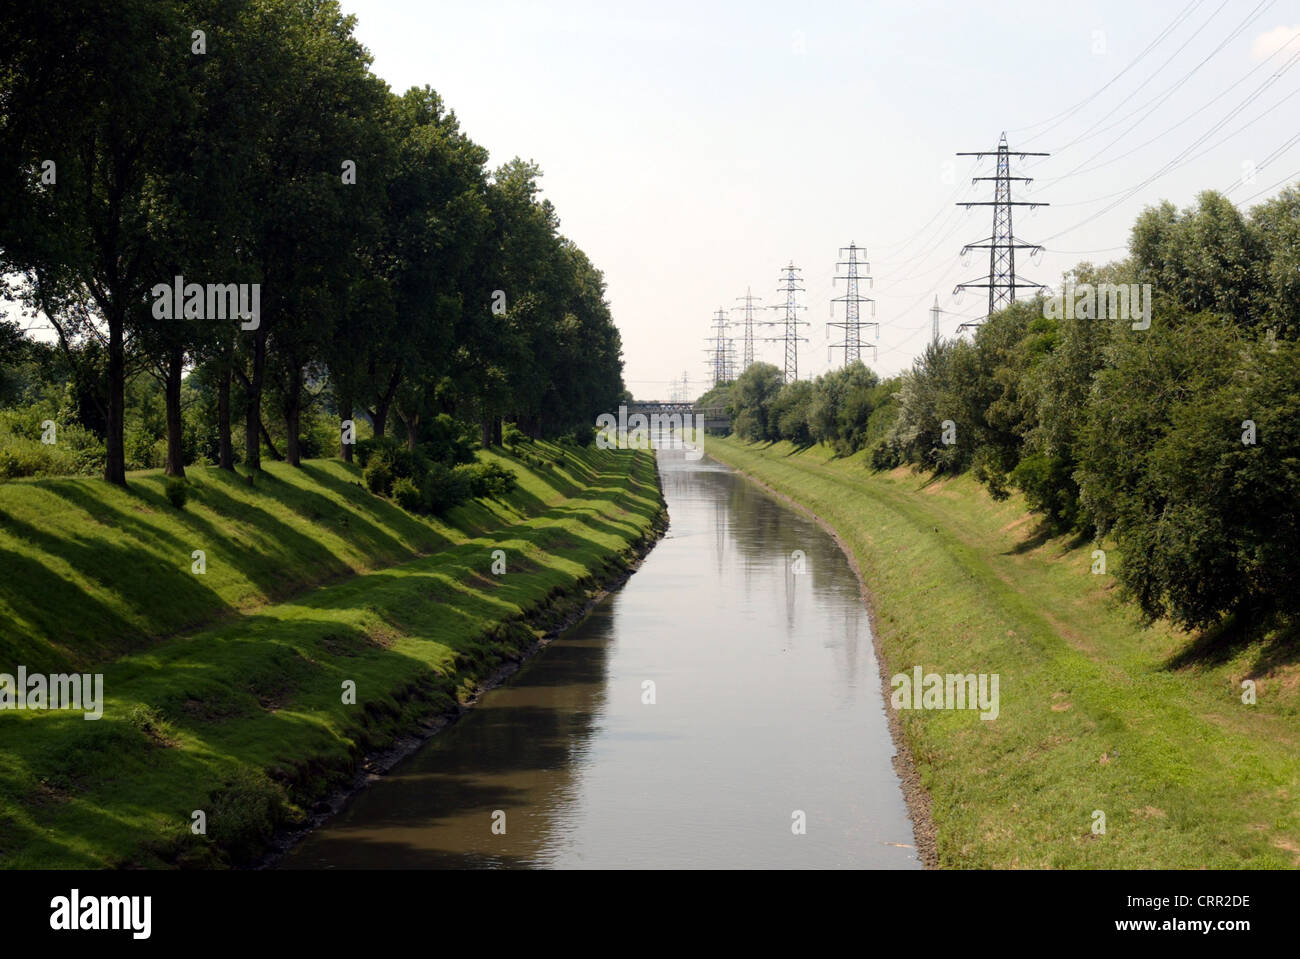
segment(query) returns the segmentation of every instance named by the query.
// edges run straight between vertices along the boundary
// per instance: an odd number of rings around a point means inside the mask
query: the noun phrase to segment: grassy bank
[[[1045,535],[1017,496],[998,504],[969,477],[935,480],[903,470],[873,474],[859,455],[839,460],[823,447],[806,450],[708,438],[706,450],[810,508],[837,530],[859,563],[872,598],[878,641],[890,672],[997,673],[1000,677],[1000,715],[991,722],[963,710],[899,710],[904,735],[933,804],[940,865],[951,867],[1241,868],[1300,866],[1300,674],[1295,637],[1275,634],[1236,642],[1224,635],[1189,636],[1160,625],[1144,629],[1129,606],[1119,603],[1108,575],[1092,575],[1094,545]],[[1242,681],[1255,682],[1257,703],[1242,703]],[[1093,833],[1095,811],[1105,815],[1105,834]],[[1107,568],[1123,560],[1110,549]]]
[[[650,455],[529,444],[543,465],[530,469],[508,454],[481,452],[516,471],[520,487],[500,500],[474,501],[436,521],[408,514],[359,487],[360,470],[335,461],[310,462],[300,471],[274,463],[254,487],[216,469],[190,470],[196,486],[184,511],[170,506],[157,473],[133,474],[129,492],[89,479],[22,481],[0,487],[0,672],[55,672],[71,668],[104,673],[105,715],[95,723],[69,712],[0,711],[0,863],[7,867],[211,865],[255,859],[276,827],[301,820],[311,803],[353,775],[360,757],[467,697],[481,678],[531,647],[543,630],[585,602],[596,585],[624,568],[631,551],[652,537],[662,504]],[[206,574],[192,573],[194,549],[206,553]],[[506,573],[494,575],[492,552],[503,549]],[[207,835],[192,832],[195,810],[205,813]],[[355,704],[343,702],[346,683],[355,684]]]

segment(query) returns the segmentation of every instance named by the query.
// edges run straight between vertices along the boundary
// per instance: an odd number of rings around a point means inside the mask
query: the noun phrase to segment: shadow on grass
[[[1257,678],[1279,668],[1300,662],[1300,625],[1272,617],[1254,621],[1235,615],[1225,619],[1222,623],[1204,630],[1181,649],[1167,659],[1162,668],[1171,672],[1190,667],[1220,666],[1232,659],[1242,651],[1251,647],[1257,647],[1247,678]]]

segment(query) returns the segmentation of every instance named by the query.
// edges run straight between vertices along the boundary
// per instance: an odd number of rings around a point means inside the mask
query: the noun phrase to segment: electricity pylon
[[[713,315],[713,335],[707,339],[710,345],[706,350],[709,355],[709,361],[715,387],[727,381],[735,362],[731,355],[731,339],[725,335],[729,324],[725,310],[721,308]]]
[[[754,324],[753,315],[754,303],[758,298],[753,297],[749,287],[745,296],[735,298],[744,302],[743,308],[745,312],[743,323],[742,350],[742,359],[740,373],[746,370],[754,363],[754,343],[753,328]],[[732,309],[742,309],[742,307],[734,307]]]
[[[857,258],[858,249],[852,241],[848,248],[840,248],[839,255],[848,250],[848,260],[837,262],[837,269],[844,266],[848,273],[844,276],[836,275],[833,279],[833,284],[841,280],[846,281],[846,295],[831,299],[831,311],[832,321],[827,326],[844,329],[844,342],[829,344],[828,350],[842,349],[844,353],[844,366],[859,361],[862,347],[861,329],[866,326],[874,326],[879,340],[879,323],[874,321],[875,311],[875,300],[859,295],[859,282],[864,279],[870,289],[872,282],[869,263],[864,260],[860,264]],[[834,321],[834,303],[843,303],[845,307],[845,317],[843,321]],[[870,303],[872,320],[862,320],[860,314],[860,304]],[[877,357],[875,344],[867,344],[873,352],[873,363]],[[858,267],[865,266],[866,274],[859,277]]]
[[[805,291],[797,274],[801,271],[790,263],[784,270],[778,292],[786,293],[786,302],[782,305],[774,305],[768,308],[785,310],[785,316],[783,320],[768,322],[763,325],[784,327],[782,334],[776,337],[765,338],[770,342],[784,342],[784,382],[789,383],[796,381],[798,377],[798,345],[800,341],[807,342],[807,338],[798,335],[798,326],[807,326],[809,322],[799,320],[796,311],[807,308],[797,302],[797,293]]]
[[[1005,132],[1001,136],[997,151],[960,152],[958,156],[995,156],[997,160],[996,175],[991,177],[973,177],[972,182],[995,181],[994,197],[992,201],[961,202],[958,206],[993,206],[993,230],[990,238],[964,246],[960,255],[965,256],[971,249],[989,249],[989,272],[986,282],[972,281],[959,284],[954,288],[954,293],[967,288],[988,288],[988,316],[1015,301],[1017,288],[1043,289],[1043,284],[1016,279],[1015,254],[1018,249],[1041,251],[1041,246],[1018,242],[1013,232],[1012,211],[1016,206],[1035,207],[1049,204],[1012,200],[1011,181],[1018,180],[1029,184],[1033,178],[1010,175],[1010,155]],[[1051,155],[1046,153],[1014,151],[1018,157]],[[980,324],[962,323],[959,329]]]

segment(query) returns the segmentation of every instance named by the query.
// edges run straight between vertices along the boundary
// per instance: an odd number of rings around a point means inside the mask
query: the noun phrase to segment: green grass
[[[838,531],[859,562],[871,596],[881,648],[891,675],[922,665],[927,673],[999,673],[1001,715],[988,723],[970,711],[900,710],[904,734],[933,803],[940,865],[970,868],[1247,868],[1300,866],[1300,668],[1294,633],[1231,642],[1221,635],[1189,636],[1161,624],[1145,629],[1131,608],[1119,600],[1111,577],[1091,574],[1093,543],[1047,536],[1018,497],[996,503],[969,476],[939,480],[901,470],[873,474],[860,454],[840,460],[821,446],[799,452],[787,444],[765,446],[709,437],[707,451],[812,509]],[[1243,705],[1241,681],[1256,681],[1257,704]],[[1093,811],[1106,814],[1106,834],[1092,834]],[[1106,550],[1109,573],[1122,561],[1116,550]]]
[[[68,665],[104,673],[104,719],[87,723],[79,713],[6,711],[0,714],[0,862],[7,867],[210,865],[256,857],[273,826],[302,818],[302,808],[353,772],[359,757],[468,695],[477,680],[536,641],[540,626],[585,600],[596,578],[626,564],[628,549],[650,536],[662,506],[650,455],[529,444],[549,464],[529,470],[509,455],[485,452],[518,472],[520,488],[500,501],[475,501],[437,521],[413,516],[355,486],[361,471],[340,462],[312,461],[299,471],[274,463],[255,488],[215,469],[190,470],[197,486],[184,512],[169,506],[158,473],[133,474],[129,492],[86,479],[24,481],[0,486],[0,618],[0,670],[58,671]],[[207,552],[207,574],[191,573],[192,549]],[[207,814],[207,837],[189,831],[195,809]],[[491,575],[494,549],[506,550],[507,574]],[[343,682],[356,683],[356,705],[343,704]]]

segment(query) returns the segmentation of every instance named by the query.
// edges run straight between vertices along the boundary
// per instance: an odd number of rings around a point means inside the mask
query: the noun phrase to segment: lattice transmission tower
[[[989,272],[986,280],[961,283],[954,288],[954,295],[966,288],[988,288],[988,313],[984,319],[1016,300],[1016,289],[1041,289],[1045,285],[1017,278],[1015,262],[1017,250],[1042,251],[1042,246],[1018,242],[1014,234],[1012,212],[1015,207],[1035,207],[1049,205],[1045,203],[1012,200],[1011,185],[1012,181],[1032,182],[1032,177],[1012,176],[1010,165],[1011,152],[1004,131],[996,151],[961,152],[955,155],[980,157],[993,156],[997,158],[996,175],[989,177],[973,177],[972,182],[991,181],[995,183],[993,200],[957,203],[964,207],[993,206],[993,229],[990,238],[962,247],[961,256],[975,249],[989,249]],[[1037,152],[1013,151],[1021,159],[1027,156],[1047,156],[1051,154]],[[978,322],[962,323],[959,328],[978,326]]]
[[[786,295],[784,304],[774,305],[768,308],[785,310],[784,320],[772,321],[763,324],[769,326],[784,327],[780,336],[765,338],[771,342],[784,342],[784,382],[789,383],[796,381],[798,377],[798,342],[807,342],[807,338],[799,336],[798,330],[800,326],[807,326],[809,321],[799,320],[797,311],[807,307],[798,303],[797,293],[805,291],[798,274],[800,270],[791,263],[784,269],[777,291]]]
[[[833,279],[833,285],[841,280],[846,282],[846,295],[831,299],[831,320],[827,326],[844,330],[842,342],[829,344],[828,349],[832,354],[835,349],[843,349],[845,366],[860,360],[862,347],[862,327],[875,327],[875,339],[879,339],[880,325],[875,320],[875,300],[859,295],[859,283],[864,280],[871,289],[870,263],[856,259],[859,249],[852,241],[849,248],[840,248],[838,252],[842,256],[847,249],[848,259],[837,262],[837,274]],[[834,320],[836,303],[844,303],[845,315],[843,322]],[[861,319],[861,304],[870,304],[871,320]],[[873,352],[873,364],[877,356],[875,344],[866,344]],[[840,267],[846,268],[846,276],[837,275]],[[859,274],[859,267],[865,267],[865,274]]]
[[[733,307],[732,310],[743,309],[744,311],[742,342],[742,352],[740,372],[747,370],[754,363],[754,320],[753,316],[754,304],[759,298],[753,297],[751,291],[748,287],[746,296],[735,298],[743,302],[743,306]]]
[[[726,332],[730,324],[725,310],[721,308],[712,317],[712,335],[706,339],[709,345],[706,349],[714,387],[728,381],[729,375],[733,373],[734,361],[734,348]]]

